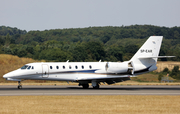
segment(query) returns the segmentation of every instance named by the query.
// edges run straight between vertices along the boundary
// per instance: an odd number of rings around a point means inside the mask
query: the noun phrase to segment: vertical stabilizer
[[[156,65],[156,64],[158,57],[162,41],[163,37],[164,36],[150,36],[148,39],[141,47],[131,59],[130,61],[133,62],[135,70],[137,71],[138,70],[142,70],[144,68],[150,67],[154,65]]]

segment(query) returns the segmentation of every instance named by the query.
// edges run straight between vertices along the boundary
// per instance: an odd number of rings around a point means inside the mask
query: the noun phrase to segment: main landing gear
[[[95,80],[94,80],[90,83],[92,83],[92,87],[95,89],[99,89],[99,82],[98,82]],[[78,83],[80,84],[78,85],[83,87],[83,89],[88,89],[89,87],[88,81],[87,83]]]
[[[89,84],[83,84],[82,87],[83,85],[83,89],[88,89],[89,88]]]
[[[18,89],[22,89],[21,81],[18,81]]]
[[[79,83],[80,84],[78,85],[83,87],[83,89],[88,89],[89,88],[89,84],[87,83],[83,84]]]
[[[88,89],[89,88],[89,84],[82,84],[83,89]],[[99,89],[99,84],[97,84],[92,87],[95,89]]]
[[[82,84],[83,88],[84,89],[88,89],[89,88],[89,84]],[[97,84],[92,87],[95,89],[99,89],[99,84]]]
[[[99,83],[94,80],[92,80],[92,85],[94,89],[99,89]]]
[[[95,85],[97,86],[93,86],[94,89],[99,89],[99,84]]]
[[[94,80],[91,81],[93,89],[99,89],[99,85],[100,83],[98,81]],[[82,88],[84,89],[88,89],[89,87],[89,82],[80,82],[79,85],[80,86],[84,87]]]

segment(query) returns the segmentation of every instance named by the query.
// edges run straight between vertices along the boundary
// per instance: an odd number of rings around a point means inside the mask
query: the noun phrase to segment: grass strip
[[[107,113],[112,114],[110,113],[117,114],[121,113],[130,114],[137,114],[141,113],[152,114],[176,114],[180,112],[180,96],[146,96],[126,95],[119,95],[115,96],[1,96],[0,99],[1,104],[0,107],[0,113],[7,114],[19,114],[23,113],[30,114],[34,113],[39,114],[47,114],[51,113],[52,114],[56,113],[79,114],[79,113],[84,114],[94,114],[94,113],[98,114]]]

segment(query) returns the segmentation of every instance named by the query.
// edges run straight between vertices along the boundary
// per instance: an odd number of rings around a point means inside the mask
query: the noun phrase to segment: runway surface
[[[11,86],[0,86],[0,96],[22,96],[26,95],[30,96],[35,95],[33,96],[40,95],[180,95],[180,86],[124,86],[118,85],[100,86],[100,88],[98,89],[94,89],[91,87],[88,89],[84,89],[80,86],[69,85],[67,86],[28,86],[24,85],[22,89],[17,89],[17,86],[13,86],[15,85]]]

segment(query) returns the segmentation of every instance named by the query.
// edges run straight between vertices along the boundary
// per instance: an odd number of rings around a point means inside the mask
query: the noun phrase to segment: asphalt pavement
[[[50,85],[46,86],[30,86],[24,85],[22,89],[17,89],[17,86],[13,85],[14,86],[10,86],[4,85],[6,86],[1,85],[0,88],[0,96],[23,96],[28,95],[32,96],[43,95],[180,95],[180,86],[143,86],[141,85],[137,86],[131,85],[133,86],[112,85],[102,86],[101,85],[99,89],[94,89],[91,87],[88,89],[84,89],[80,86],[71,85],[65,86],[54,86]]]

